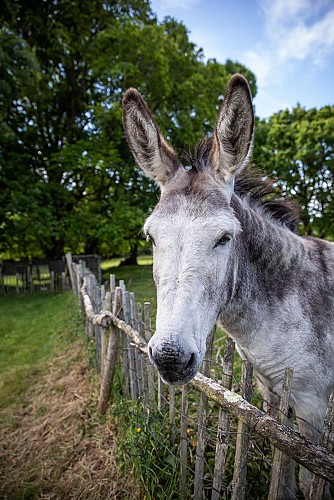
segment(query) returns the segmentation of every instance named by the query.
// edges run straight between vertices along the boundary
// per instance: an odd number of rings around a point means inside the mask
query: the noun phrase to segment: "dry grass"
[[[95,413],[97,400],[96,385],[92,382],[87,360],[79,342],[47,364],[36,376],[37,381],[28,391],[25,397],[28,404],[8,408],[2,412],[0,424],[0,498],[5,500],[28,499],[97,500],[139,498],[139,493],[131,477],[124,477],[118,469],[115,457],[115,442],[113,430],[110,423],[99,420]]]

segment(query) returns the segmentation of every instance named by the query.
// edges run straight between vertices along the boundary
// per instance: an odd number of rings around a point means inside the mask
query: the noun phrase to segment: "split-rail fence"
[[[282,395],[277,420],[252,404],[252,364],[243,361],[240,384],[233,388],[233,366],[234,344],[227,336],[221,369],[221,383],[209,377],[213,340],[213,332],[207,344],[207,353],[200,372],[190,384],[198,390],[196,451],[194,460],[193,491],[189,491],[189,451],[187,434],[189,422],[189,393],[188,386],[177,389],[165,385],[147,358],[148,352],[147,343],[151,335],[150,303],[137,304],[133,293],[127,291],[123,280],[116,287],[115,276],[111,275],[109,284],[99,286],[95,276],[86,268],[84,261],[78,264],[72,263],[70,273],[73,288],[78,297],[85,316],[87,334],[96,341],[97,364],[101,374],[101,387],[98,408],[99,414],[105,414],[108,405],[116,363],[121,363],[125,387],[130,398],[143,400],[147,407],[156,407],[162,412],[169,411],[170,438],[175,440],[175,414],[181,415],[179,433],[180,497],[198,500],[205,498],[230,498],[236,500],[247,498],[247,458],[251,446],[250,435],[256,433],[269,441],[273,450],[270,462],[271,470],[267,494],[269,500],[277,499],[281,477],[281,466],[283,454],[291,457],[314,474],[311,487],[310,498],[317,500],[323,497],[325,482],[334,483],[333,427],[334,413],[334,392],[331,396],[319,446],[313,444],[287,425],[290,389],[293,372],[291,368],[286,369]],[[216,432],[215,457],[212,469],[212,484],[209,491],[204,476],[205,460],[205,450],[208,438],[208,409],[213,400],[220,407]],[[232,479],[227,486],[225,477],[231,433],[232,418],[238,419]]]

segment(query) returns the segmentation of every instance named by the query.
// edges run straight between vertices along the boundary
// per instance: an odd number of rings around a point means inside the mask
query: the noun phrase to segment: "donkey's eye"
[[[146,241],[149,242],[151,242],[154,246],[155,244],[155,242],[152,236],[148,233],[146,233]]]
[[[216,243],[214,247],[215,248],[219,247],[224,245],[232,239],[232,235],[228,233],[225,233]]]

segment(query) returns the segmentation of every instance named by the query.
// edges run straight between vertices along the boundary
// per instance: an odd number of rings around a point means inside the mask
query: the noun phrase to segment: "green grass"
[[[102,268],[104,280],[109,280],[110,273],[116,275],[116,283],[117,285],[119,280],[124,280],[126,288],[129,292],[134,292],[135,294],[136,301],[143,303],[146,302],[150,302],[152,306],[152,316],[155,316],[156,306],[156,288],[153,280],[152,267],[152,257],[142,258],[139,259],[140,265],[136,266],[125,266],[117,267],[114,265],[114,261],[106,261],[102,264]]]
[[[118,267],[120,264],[124,259],[120,257],[118,258],[117,258],[105,260],[101,263],[101,267],[103,271],[112,267]],[[141,255],[143,256],[138,256],[137,260],[139,265],[152,265],[153,260],[152,255]]]
[[[77,302],[72,292],[64,292],[59,294],[4,295],[0,297],[0,408],[6,407],[18,401],[23,395],[26,389],[33,384],[41,369],[42,363],[56,354],[63,351],[73,338],[73,334],[78,332],[78,326]]]

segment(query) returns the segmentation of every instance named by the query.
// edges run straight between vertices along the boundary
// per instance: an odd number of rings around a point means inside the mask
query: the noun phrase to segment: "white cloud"
[[[266,43],[244,54],[242,59],[257,76],[259,88],[263,88],[273,82],[278,82],[284,74],[290,71],[294,63],[302,61],[307,62],[309,69],[313,69],[319,65],[328,62],[329,57],[334,56],[334,9],[333,0],[258,0],[259,4],[263,11],[264,15],[266,38]]]
[[[283,62],[289,59],[303,60],[308,58],[316,64],[320,63],[328,56],[334,53],[334,9],[325,14],[323,18],[309,26],[305,24],[299,24],[293,28],[290,32],[287,32],[284,38],[277,47],[278,56]]]
[[[332,0],[259,0],[259,4],[263,11],[266,19],[267,30],[270,34],[274,34],[277,29],[290,25],[290,23],[295,24],[299,22],[303,22],[309,18],[315,16],[333,6]],[[275,28],[274,32],[271,30]]]
[[[200,3],[200,0],[160,0],[160,2],[161,6],[165,9],[174,8],[178,8],[182,10],[188,10],[197,5]]]
[[[266,86],[269,77],[271,72],[271,61],[270,54],[262,52],[248,51],[243,55],[243,61],[247,67],[249,67],[255,74],[257,78],[258,82],[261,86]]]

